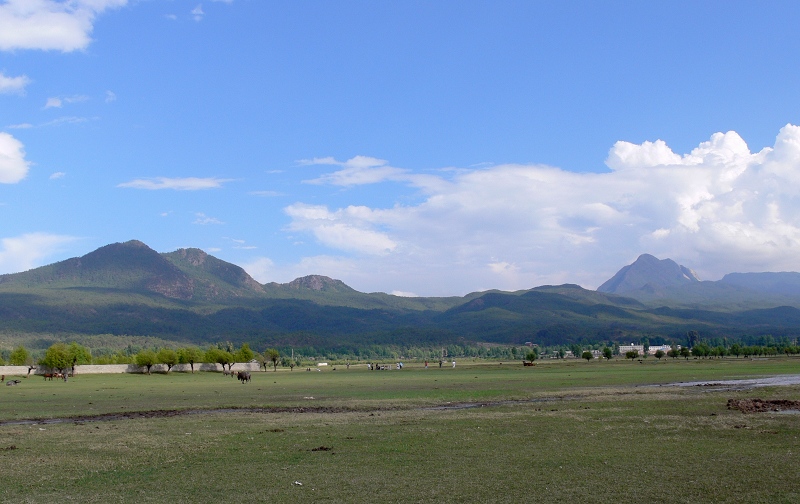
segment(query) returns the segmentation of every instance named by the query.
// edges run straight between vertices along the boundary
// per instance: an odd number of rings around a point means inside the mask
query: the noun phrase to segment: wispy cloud
[[[13,77],[9,77],[0,72],[0,94],[24,94],[26,86],[31,82],[29,78],[24,75]]]
[[[0,273],[12,273],[29,270],[42,264],[44,259],[61,251],[65,245],[79,239],[71,236],[43,233],[29,233],[20,236],[0,239]]]
[[[262,190],[258,191],[250,191],[248,194],[261,197],[273,197],[280,196],[283,194],[281,193],[276,191],[266,190]]]
[[[193,222],[193,224],[202,225],[215,225],[224,224],[224,222],[216,218],[210,217],[203,213],[196,213],[195,215],[196,219]]]
[[[97,117],[62,116],[49,121],[35,125],[30,123],[22,123],[8,126],[9,129],[26,129],[59,126],[66,124],[77,124],[100,119]]]
[[[105,103],[109,103],[113,102],[117,100],[117,95],[113,92],[109,90],[107,90],[105,94],[105,100],[104,98]]]
[[[48,98],[44,107],[45,109],[54,108],[62,108],[66,104],[78,103],[88,101],[90,97],[83,95],[72,95],[74,96],[60,97],[52,97]]]
[[[426,174],[415,173],[410,170],[390,166],[386,160],[360,155],[343,162],[330,157],[301,160],[297,162],[300,166],[321,165],[333,165],[341,167],[341,169],[304,182],[311,184],[327,184],[346,187],[379,183],[388,181],[406,183],[417,187],[425,191],[441,189],[445,182],[442,178]]]
[[[183,191],[187,191],[217,189],[222,187],[224,183],[231,181],[233,179],[207,178],[199,178],[195,177],[179,178],[157,177],[146,179],[137,179],[127,182],[118,184],[117,187],[151,190],[162,190],[167,189]]]
[[[62,172],[56,172],[52,174],[51,174],[49,178],[51,180],[55,180],[64,178],[66,175],[66,173]]]
[[[9,134],[0,132],[0,183],[11,184],[19,182],[26,177],[30,164],[25,158],[24,144]]]
[[[68,1],[46,0],[6,0],[0,7],[0,50],[8,51],[22,49],[55,50],[66,52],[84,49],[89,45],[95,19],[100,14],[109,9],[122,7],[127,4],[127,0],[72,0]]]
[[[195,8],[191,10],[191,14],[194,20],[198,22],[202,20],[205,14],[204,10],[203,12],[202,4],[198,4]]]

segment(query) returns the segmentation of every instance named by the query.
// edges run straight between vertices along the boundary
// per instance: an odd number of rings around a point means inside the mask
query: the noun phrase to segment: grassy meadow
[[[674,387],[666,384],[705,380],[713,381],[800,373],[800,358],[776,358],[765,360],[734,359],[625,362],[621,360],[543,362],[532,368],[510,363],[458,361],[456,368],[409,364],[401,371],[368,371],[364,365],[310,372],[302,370],[254,373],[252,383],[242,384],[216,373],[153,375],[79,375],[65,383],[30,377],[17,386],[0,388],[0,502],[72,501],[77,502],[242,501],[359,502],[389,499],[410,502],[521,502],[796,502],[800,497],[800,415],[785,412],[746,414],[726,409],[727,399],[752,397],[800,400],[800,385],[741,390],[722,387]],[[98,422],[93,415],[111,415]]]

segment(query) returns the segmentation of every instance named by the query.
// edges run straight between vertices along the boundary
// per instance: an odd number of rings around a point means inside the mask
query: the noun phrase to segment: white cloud
[[[44,107],[45,109],[52,108],[61,108],[63,104],[61,99],[56,97],[50,97],[52,98],[48,98]]]
[[[418,297],[418,295],[414,293],[410,292],[398,291],[393,291],[389,294],[396,296],[403,297]]]
[[[117,187],[128,188],[152,190],[172,189],[173,190],[204,190],[221,188],[224,184],[232,179],[206,178],[198,178],[194,177],[178,178],[157,177],[150,179],[137,179],[116,185]]]
[[[65,177],[66,175],[66,173],[62,172],[56,172],[52,174],[51,174],[49,178],[51,180],[61,179]]]
[[[264,257],[260,257],[254,259],[247,263],[241,265],[242,268],[252,277],[259,282],[264,283],[274,281],[274,263],[271,259]]]
[[[293,219],[290,230],[311,231],[320,242],[333,248],[366,254],[384,254],[390,252],[396,248],[397,244],[384,233],[375,229],[376,218],[374,214],[380,212],[361,206],[351,206],[336,212],[331,212],[324,206],[300,204],[295,204],[286,208],[285,212]]]
[[[78,239],[74,237],[44,233],[31,233],[11,238],[4,238],[0,240],[0,273],[13,273],[28,270],[43,264],[43,260],[61,251],[64,245]]]
[[[313,182],[333,185],[375,183],[394,179],[425,193],[422,203],[378,208],[351,206],[339,208],[297,202],[284,210],[291,219],[287,231],[307,233],[339,255],[343,263],[327,263],[331,270],[360,290],[402,290],[426,295],[461,293],[484,288],[516,289],[569,282],[594,288],[643,252],[671,258],[698,271],[702,278],[714,279],[733,271],[800,270],[800,131],[800,127],[788,125],[780,130],[774,146],[753,153],[736,132],[717,133],[687,154],[676,154],[661,140],[638,145],[618,141],[609,152],[607,173],[576,173],[541,165],[503,165],[455,172],[450,179],[430,176],[421,184],[410,170],[390,168],[386,161],[363,157],[342,163],[328,157],[307,162],[343,167]],[[357,257],[357,269],[340,267]]]
[[[62,108],[64,104],[68,104],[84,102],[89,100],[89,97],[84,95],[72,95],[74,96],[60,97],[52,97],[48,98],[44,107],[45,109],[54,108]]]
[[[77,124],[86,122],[90,120],[96,120],[96,117],[92,118],[81,117],[71,116],[62,116],[47,122],[38,126],[44,127],[55,126],[59,126],[63,124]]]
[[[343,169],[306,182],[316,184],[329,184],[343,186],[370,184],[381,182],[387,180],[406,180],[405,176],[409,173],[407,170],[390,167],[385,160],[364,156],[357,156],[344,162],[339,162],[332,158],[316,158],[309,160],[302,160],[298,163],[305,165],[338,165]]]
[[[25,153],[23,144],[18,140],[9,134],[0,132],[0,183],[10,184],[19,182],[26,177],[30,164],[25,158]]]
[[[367,156],[356,156],[344,162],[338,161],[331,157],[307,159],[298,161],[301,166],[320,165],[334,165],[339,166],[343,169],[304,182],[311,184],[328,184],[347,187],[387,182],[396,182],[407,183],[428,192],[442,189],[446,182],[439,177],[426,174],[417,174],[408,170],[390,166],[387,161]]]
[[[0,50],[8,51],[22,49],[54,50],[69,52],[86,48],[90,42],[95,18],[108,9],[118,8],[128,4],[126,0],[7,0],[0,5]]]
[[[265,197],[274,197],[283,195],[280,192],[267,190],[261,190],[259,191],[252,191],[248,193],[248,194],[256,196]]]
[[[64,124],[78,124],[93,120],[97,120],[98,117],[63,116],[62,116],[49,121],[35,125],[28,123],[22,123],[8,126],[9,129],[28,129],[42,127],[60,126]]]
[[[195,8],[191,10],[191,13],[194,20],[198,22],[202,20],[205,14],[204,10],[203,12],[202,4],[198,4]]]
[[[115,93],[111,91],[107,90],[105,94],[105,103],[109,103],[113,102],[117,100],[117,97]]]
[[[193,224],[204,225],[215,224],[213,225],[225,224],[221,220],[208,216],[203,213],[195,213],[196,218],[194,222],[193,220]]]
[[[0,94],[9,94],[13,93],[20,94],[24,94],[26,86],[30,83],[30,79],[24,75],[13,77],[9,77],[0,72]]]

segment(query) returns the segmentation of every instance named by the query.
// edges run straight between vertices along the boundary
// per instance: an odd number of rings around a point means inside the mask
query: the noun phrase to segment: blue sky
[[[800,271],[800,122],[800,5],[796,2],[503,2],[184,0],[0,0],[0,273],[16,272],[86,253],[108,243],[139,239],[161,253],[192,246],[242,266],[261,282],[285,282],[310,273],[339,278],[358,290],[423,295],[451,295],[492,288],[519,289],[545,284],[576,283],[593,289],[643,252],[675,259],[711,281],[730,271]]]

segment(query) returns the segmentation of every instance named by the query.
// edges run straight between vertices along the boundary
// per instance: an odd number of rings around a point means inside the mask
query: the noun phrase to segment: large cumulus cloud
[[[342,167],[312,181],[317,184],[353,185],[386,182],[403,183],[424,196],[420,204],[375,208],[356,206],[337,208],[299,202],[286,208],[291,232],[307,232],[335,253],[326,255],[327,274],[339,276],[366,290],[398,290],[428,294],[450,294],[485,288],[524,289],[546,283],[574,282],[594,288],[643,252],[672,258],[696,270],[705,279],[715,279],[730,271],[800,270],[800,127],[788,125],[781,129],[773,146],[753,152],[736,132],[717,133],[687,154],[675,154],[663,140],[638,144],[619,141],[610,150],[605,173],[577,173],[540,165],[506,165],[422,175],[392,167],[386,162],[359,163],[364,157],[342,163],[327,159],[323,163]]]

